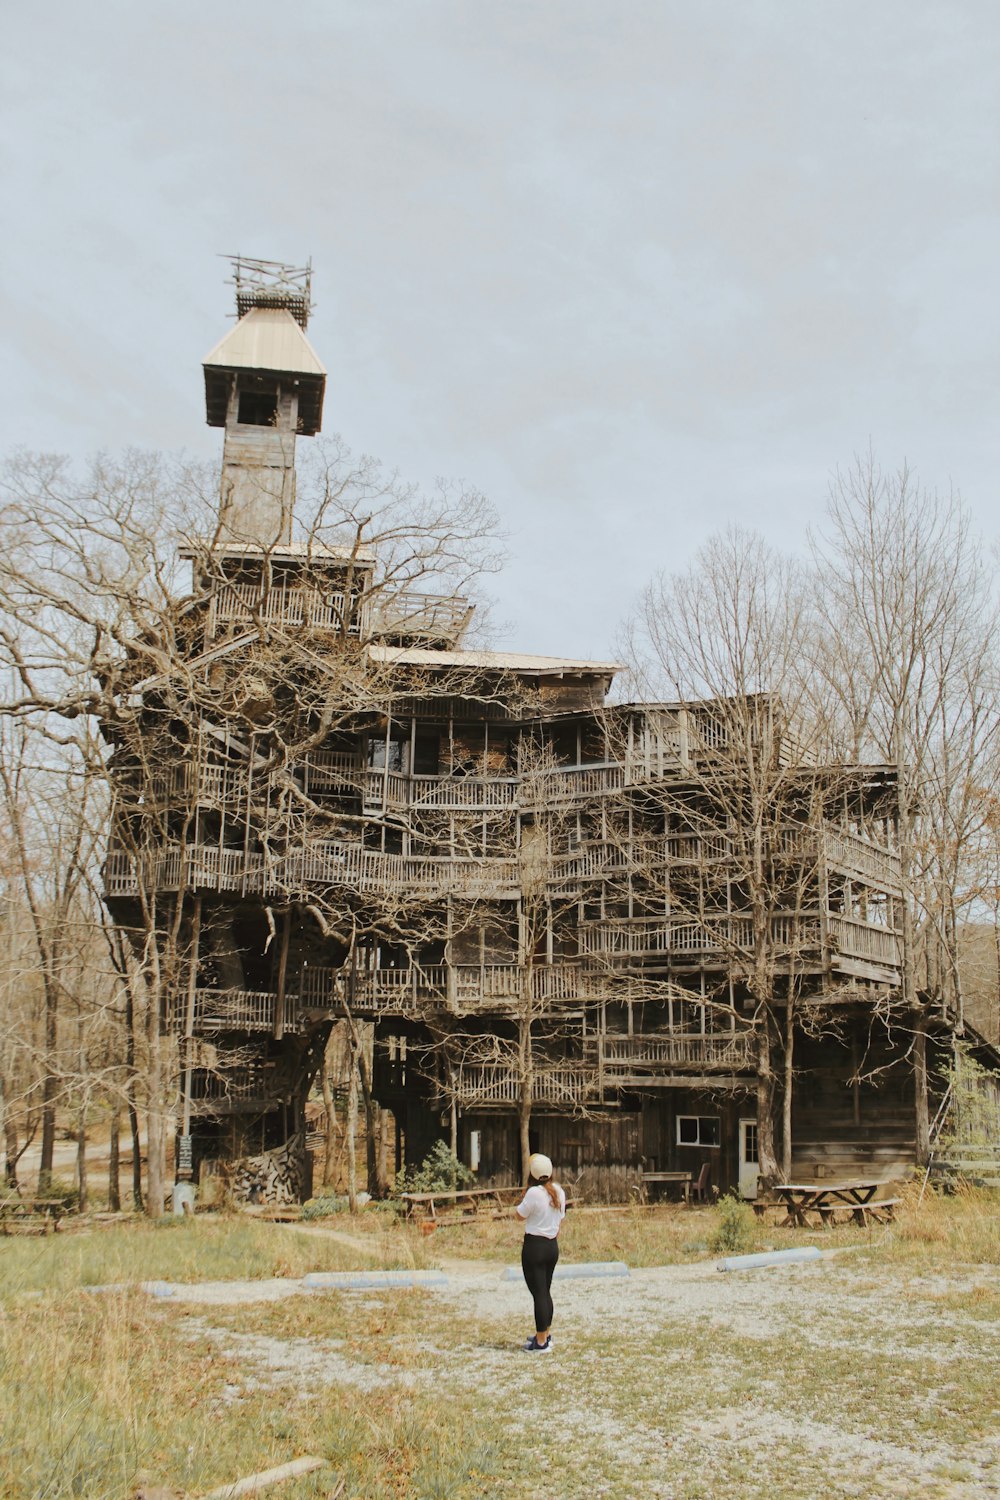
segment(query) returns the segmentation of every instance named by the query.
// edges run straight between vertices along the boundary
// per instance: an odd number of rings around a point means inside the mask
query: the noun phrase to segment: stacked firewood
[[[255,1157],[246,1158],[229,1164],[230,1190],[234,1201],[252,1204],[282,1205],[301,1201],[306,1179],[305,1141],[302,1132],[291,1137],[282,1147]]]

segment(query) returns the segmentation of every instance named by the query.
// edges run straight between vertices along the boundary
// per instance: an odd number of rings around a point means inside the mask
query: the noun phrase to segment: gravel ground
[[[518,1345],[530,1328],[530,1303],[522,1283],[502,1279],[503,1265],[448,1260],[449,1286],[433,1292],[415,1369],[359,1362],[335,1340],[279,1339],[212,1328],[208,1308],[303,1295],[300,1282],[209,1283],[176,1291],[174,1300],[202,1304],[206,1313],[191,1316],[190,1326],[245,1362],[248,1381],[295,1387],[300,1395],[336,1384],[367,1390],[394,1384],[481,1395],[484,1419],[509,1431],[534,1430],[542,1415],[561,1456],[559,1490],[540,1472],[537,1491],[527,1476],[525,1493],[695,1500],[699,1497],[921,1496],[971,1500],[1000,1493],[1000,1412],[979,1432],[951,1430],[947,1397],[969,1372],[994,1369],[1000,1385],[1000,1330],[975,1312],[975,1297],[1000,1294],[1000,1268],[971,1267],[930,1274],[830,1252],[817,1261],[765,1270],[719,1273],[714,1262],[633,1271],[627,1279],[562,1280],[555,1284],[555,1353],[545,1360],[521,1354]],[[919,1371],[923,1389],[912,1395],[863,1389],[867,1359]],[[780,1368],[782,1349],[793,1352],[816,1385],[815,1398],[789,1399],[788,1374]],[[919,1404],[937,1401],[944,1391],[941,1422],[929,1422]],[[402,1293],[352,1293],[374,1307]],[[695,1404],[676,1399],[694,1383],[705,1397]],[[436,1326],[448,1329],[448,1350],[432,1340]],[[822,1381],[826,1366],[832,1367],[843,1388]]]

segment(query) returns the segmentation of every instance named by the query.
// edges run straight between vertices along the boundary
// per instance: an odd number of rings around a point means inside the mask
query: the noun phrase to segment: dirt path
[[[369,1258],[380,1260],[384,1255],[384,1247],[365,1238],[351,1235],[345,1232],[321,1226],[305,1225],[298,1223],[293,1223],[282,1226],[299,1234],[330,1239]]]

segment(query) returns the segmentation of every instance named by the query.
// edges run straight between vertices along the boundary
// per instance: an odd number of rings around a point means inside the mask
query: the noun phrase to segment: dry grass
[[[623,1261],[634,1267],[676,1264],[695,1260],[706,1253],[708,1238],[718,1218],[713,1208],[686,1209],[667,1205],[653,1208],[604,1209],[584,1206],[569,1212],[560,1235],[561,1253],[570,1261]],[[440,1228],[431,1240],[437,1256],[508,1262],[518,1260],[523,1227],[511,1217],[504,1219],[477,1219]]]
[[[538,1475],[525,1468],[524,1423],[541,1409],[558,1439],[561,1496],[713,1496],[723,1492],[743,1500],[862,1495],[973,1496],[995,1478],[988,1438],[995,1416],[996,1327],[1000,1308],[1000,1199],[983,1191],[917,1198],[911,1190],[894,1226],[809,1233],[760,1226],[762,1242],[864,1249],[798,1273],[765,1273],[757,1280],[719,1277],[703,1249],[718,1216],[713,1208],[571,1214],[564,1232],[566,1257],[678,1267],[620,1283],[565,1283],[560,1290],[557,1357],[534,1364],[514,1347],[528,1312],[523,1287],[503,1283],[486,1262],[514,1263],[520,1238],[515,1223],[489,1220],[440,1230],[430,1238],[375,1214],[336,1219],[335,1230],[357,1238],[357,1246],[283,1226],[220,1218],[0,1243],[0,1395],[0,1494],[12,1500],[124,1500],[142,1471],[190,1496],[305,1452],[322,1454],[331,1468],[284,1485],[281,1500],[318,1500],[343,1475],[346,1498],[520,1496],[536,1494]],[[339,1294],[230,1308],[160,1304],[134,1291],[91,1298],[73,1290],[96,1281],[242,1279],[378,1264],[390,1266],[464,1257],[483,1266],[474,1285],[457,1278],[447,1294],[416,1292],[365,1298]],[[903,1458],[880,1459],[882,1441]]]
[[[395,1269],[427,1266],[430,1248],[418,1237],[380,1218],[365,1227],[363,1242],[355,1249],[339,1238],[304,1233],[293,1227],[269,1224],[234,1216],[213,1215],[187,1219],[165,1219],[157,1223],[139,1220],[79,1233],[26,1239],[0,1238],[0,1295],[9,1296],[28,1291],[66,1291],[79,1286],[161,1279],[174,1282],[300,1277],[312,1270],[356,1270],[378,1264]]]
[[[184,1317],[150,1303],[142,1294],[122,1294],[97,1300],[65,1296],[0,1312],[0,1408],[4,1413],[4,1441],[0,1448],[0,1493],[8,1500],[82,1496],[87,1500],[125,1500],[141,1472],[191,1495],[306,1452],[325,1456],[332,1467],[282,1487],[283,1500],[328,1495],[336,1474],[347,1480],[345,1494],[373,1500],[410,1494],[472,1496],[494,1493],[495,1451],[488,1436],[471,1443],[460,1398],[441,1411],[430,1396],[416,1397],[403,1387],[370,1390],[328,1385],[316,1401],[308,1389],[276,1391],[256,1380],[252,1365],[185,1327]]]
[[[1000,1265],[1000,1191],[960,1187],[955,1193],[943,1194],[929,1187],[920,1199],[919,1184],[911,1184],[905,1189],[897,1220],[888,1236],[894,1255],[917,1260]]]

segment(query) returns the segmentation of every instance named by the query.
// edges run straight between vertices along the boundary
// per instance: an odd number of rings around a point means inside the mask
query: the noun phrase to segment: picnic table
[[[424,1192],[408,1192],[401,1195],[407,1218],[422,1216],[436,1222],[439,1208],[456,1208],[462,1216],[477,1213],[481,1207],[490,1206],[498,1208],[507,1206],[521,1197],[524,1190],[520,1187],[488,1187],[446,1191]]]
[[[646,1199],[648,1186],[655,1184],[676,1185],[680,1187],[685,1203],[689,1203],[692,1180],[692,1173],[688,1170],[659,1171],[655,1170],[641,1170],[641,1181],[643,1198]]]
[[[884,1185],[881,1181],[858,1180],[840,1183],[776,1184],[771,1191],[786,1212],[778,1227],[808,1227],[810,1214],[817,1214],[823,1227],[830,1227],[838,1210],[848,1209],[851,1221],[865,1225],[871,1221],[886,1222],[892,1218],[899,1198],[875,1198],[878,1189]]]

